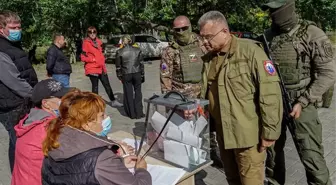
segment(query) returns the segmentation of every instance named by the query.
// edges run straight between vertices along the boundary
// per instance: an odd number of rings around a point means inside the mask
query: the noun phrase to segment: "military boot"
[[[214,163],[210,166],[212,166],[216,168],[221,168],[219,169],[223,168],[223,164],[219,156],[218,156],[216,148],[211,148],[210,151],[210,158],[213,162]]]
[[[213,162],[212,166],[218,168],[223,168],[223,165],[221,159],[218,155],[217,152],[218,144],[216,138],[216,132],[210,132],[210,158]]]

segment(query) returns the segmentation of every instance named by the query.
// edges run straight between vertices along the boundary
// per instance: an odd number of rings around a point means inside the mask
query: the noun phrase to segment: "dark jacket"
[[[0,59],[1,64],[0,65],[1,70],[0,81],[0,114],[2,113],[11,111],[15,109],[26,102],[30,98],[32,89],[38,81],[36,73],[30,62],[26,53],[22,49],[19,43],[13,43],[0,35],[0,50],[1,54]],[[30,107],[26,110],[29,111]]]
[[[72,68],[68,58],[64,55],[63,51],[54,44],[52,44],[48,50],[47,53],[47,64],[46,68],[49,75],[56,74],[71,74],[72,72]]]
[[[42,181],[44,185],[51,184],[55,185],[58,184],[62,184],[85,185],[83,184],[91,185],[95,184],[106,185],[151,185],[152,183],[150,174],[144,169],[136,169],[134,175],[127,169],[123,163],[123,159],[115,154],[110,148],[116,144],[109,140],[105,140],[101,138],[83,131],[69,127],[64,127],[61,131],[59,138],[60,147],[49,152],[43,163],[42,170]]]
[[[116,58],[116,67],[117,75],[119,79],[123,76],[121,75],[136,73],[141,72],[144,76],[144,70],[143,57],[139,48],[129,45],[125,45],[125,46],[117,51]]]

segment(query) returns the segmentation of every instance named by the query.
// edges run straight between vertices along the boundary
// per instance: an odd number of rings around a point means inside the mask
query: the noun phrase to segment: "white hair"
[[[199,18],[198,24],[200,28],[206,24],[207,22],[211,21],[216,23],[220,23],[224,24],[228,29],[228,24],[226,19],[224,15],[221,12],[217,11],[210,11],[201,16],[200,20]]]

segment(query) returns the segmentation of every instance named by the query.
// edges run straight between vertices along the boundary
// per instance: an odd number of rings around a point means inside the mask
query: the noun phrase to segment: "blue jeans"
[[[69,88],[67,87],[71,87],[69,85],[70,75],[68,74],[54,74],[53,73],[52,78],[61,83],[62,83],[63,86]]]

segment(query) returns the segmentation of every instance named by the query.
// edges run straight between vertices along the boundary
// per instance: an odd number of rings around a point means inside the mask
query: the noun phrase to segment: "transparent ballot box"
[[[198,168],[211,162],[209,154],[210,148],[209,125],[209,121],[205,107],[209,104],[209,100],[193,99],[188,99],[178,92],[173,91],[162,95],[155,95],[152,97],[144,100],[147,104],[146,120],[145,124],[146,130],[146,134],[144,135],[146,142],[146,150],[149,156],[153,157],[171,164],[177,167],[184,168],[185,170],[190,172]]]

